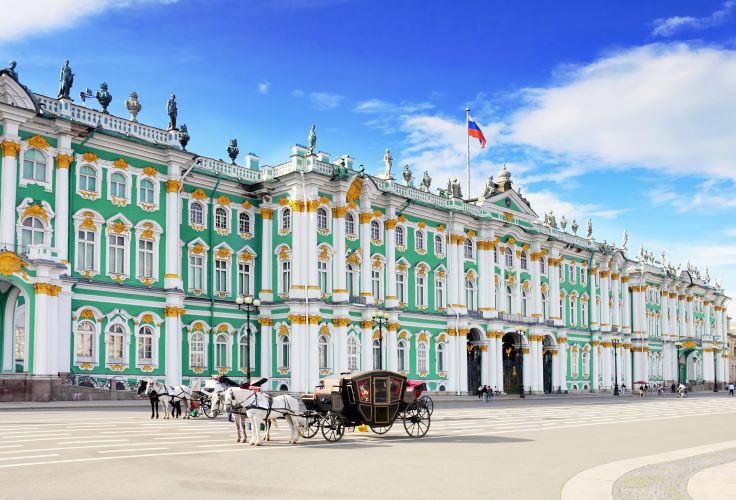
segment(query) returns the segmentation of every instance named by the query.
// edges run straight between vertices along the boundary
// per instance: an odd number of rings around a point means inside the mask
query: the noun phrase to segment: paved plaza
[[[728,498],[731,490],[712,487],[728,483],[736,456],[735,434],[730,430],[736,413],[736,398],[711,394],[678,399],[671,396],[611,399],[600,397],[521,401],[510,398],[485,404],[478,401],[444,402],[437,405],[427,437],[417,440],[406,437],[400,420],[386,436],[349,431],[339,443],[327,443],[319,435],[296,446],[286,446],[287,430],[285,423],[273,432],[272,441],[259,448],[235,443],[234,427],[223,419],[151,420],[148,405],[100,408],[52,408],[0,411],[0,479],[3,483],[2,498],[193,498],[228,497],[379,498],[452,498],[461,493],[469,498],[561,498],[603,498],[594,492],[606,491],[618,498],[673,498],[673,491],[698,498]]]

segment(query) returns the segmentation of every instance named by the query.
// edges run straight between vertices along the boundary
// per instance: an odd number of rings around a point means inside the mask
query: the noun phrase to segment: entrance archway
[[[30,361],[30,348],[29,329],[30,317],[26,295],[21,289],[9,282],[0,281],[0,349],[2,353],[0,357],[0,371],[7,373],[20,373],[29,371]]]
[[[549,336],[545,336],[543,342],[543,372],[542,370],[543,378],[543,390],[545,394],[551,394],[553,389],[552,384],[553,356],[552,351],[553,347],[552,342]]]
[[[522,357],[518,352],[518,338],[516,334],[512,333],[507,333],[502,337],[503,360],[503,380],[505,393],[516,394],[520,393],[522,370]]]
[[[466,349],[467,351],[467,373],[468,391],[472,394],[478,394],[478,388],[481,384],[482,337],[480,332],[476,329],[472,329],[468,332]]]

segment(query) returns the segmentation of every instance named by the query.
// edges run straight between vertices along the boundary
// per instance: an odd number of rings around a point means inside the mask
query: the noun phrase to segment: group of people
[[[483,385],[478,387],[478,395],[479,399],[481,399],[485,402],[491,401],[494,399],[494,395],[498,395],[499,393],[498,389],[495,386],[492,390],[489,385]]]

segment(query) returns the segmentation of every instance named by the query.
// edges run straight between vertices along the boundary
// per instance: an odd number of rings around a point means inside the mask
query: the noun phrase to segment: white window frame
[[[427,238],[427,233],[422,229],[418,228],[414,230],[415,251],[421,255],[426,254]]]
[[[416,372],[421,376],[422,373],[429,374],[429,346],[428,342],[424,341],[418,341],[416,347]]]
[[[394,232],[395,232],[395,245],[397,249],[402,250],[406,248],[406,230],[405,226],[401,225],[396,225]]]
[[[214,368],[219,370],[223,368],[230,371],[232,367],[232,335],[228,333],[217,333],[213,340],[213,352]],[[222,339],[224,339],[225,351],[225,364],[222,363],[223,360],[219,359],[218,352],[219,346],[223,344]]]
[[[188,338],[189,357],[188,361],[190,370],[196,368],[208,369],[208,349],[209,337],[205,331],[190,331]],[[202,350],[195,351],[193,348],[195,341],[195,337],[199,337],[200,335],[202,339]],[[201,364],[195,364],[194,356],[201,356],[202,362]]]
[[[244,261],[238,258],[237,263],[237,287],[236,292],[238,296],[251,296],[255,295],[254,284],[254,270],[255,260]],[[249,266],[246,273],[242,268],[242,266]],[[247,290],[245,289],[243,285],[247,285]]]
[[[135,356],[136,354],[136,366],[139,367],[146,365],[157,367],[158,354],[157,350],[158,342],[158,336],[157,329],[154,325],[148,324],[141,324],[137,326],[136,335]],[[149,335],[142,334],[143,329],[150,329],[151,353],[151,357],[147,359],[140,356],[141,343],[143,339],[148,337]]]
[[[345,234],[347,239],[352,240],[357,239],[357,225],[356,223],[357,217],[355,213],[351,211],[347,211],[345,217],[344,221],[345,227]],[[352,229],[348,226],[352,225]]]
[[[506,247],[504,251],[504,259],[505,267],[508,269],[513,269],[514,265],[513,258],[513,251],[510,247]]]
[[[187,268],[187,290],[198,294],[207,293],[208,289],[207,281],[208,273],[208,265],[207,267],[209,247],[205,243],[198,239],[189,242],[186,262]],[[202,258],[202,288],[197,288],[194,286],[194,282],[192,270],[192,258],[197,257]],[[202,253],[197,254],[193,251],[196,245],[201,245],[202,249]]]
[[[231,210],[229,206],[225,205],[218,205],[214,209],[214,227],[216,232],[221,235],[227,235],[231,233]],[[224,214],[224,227],[220,222],[221,218],[219,214]]]
[[[279,217],[278,222],[279,226],[279,234],[284,235],[289,234],[291,231],[293,220],[293,212],[290,207],[283,207],[279,212]]]
[[[23,222],[32,217],[37,218],[42,223],[43,241],[41,245],[29,245],[36,247],[51,247],[53,231],[53,223],[55,218],[55,214],[48,202],[44,201],[37,203],[31,198],[27,197],[16,207],[16,235],[18,244],[21,245],[23,240],[22,236],[24,227]],[[37,204],[46,212],[46,221],[42,217],[29,215],[24,217],[23,214],[28,207],[35,204]],[[13,243],[11,242],[3,242],[6,243]]]
[[[587,268],[583,267],[581,267],[580,272],[580,284],[584,286],[587,286]]]
[[[395,278],[396,282],[397,299],[400,304],[407,304],[408,298],[408,288],[407,290],[408,272],[401,272],[397,270]]]
[[[408,342],[404,339],[399,339],[397,343],[397,370],[400,372],[409,372],[409,347]]]
[[[473,240],[469,238],[466,238],[463,244],[464,260],[475,260],[475,246]]]
[[[251,238],[254,233],[254,223],[255,221],[253,213],[249,210],[239,210],[237,219],[238,229],[238,234],[242,237],[247,239]],[[244,216],[247,217],[247,227],[243,228],[243,220],[242,220]]]
[[[427,275],[421,276],[415,271],[415,306],[418,308],[426,308],[428,300],[427,281]]]
[[[528,257],[526,251],[522,251],[520,255],[520,266],[522,270],[528,270]]]
[[[360,342],[358,338],[354,333],[349,333],[346,343],[347,362],[346,367],[348,372],[358,371],[361,369]]]
[[[317,230],[322,234],[329,234],[331,226],[330,214],[330,210],[323,206],[317,207],[316,214]]]
[[[105,342],[105,366],[110,367],[111,365],[118,364],[126,367],[129,366],[130,339],[131,333],[126,321],[124,321],[119,316],[112,321],[109,322],[105,330],[105,334],[104,338]],[[113,358],[111,360],[108,349],[112,336],[122,335],[122,357],[119,359]],[[119,328],[123,331],[120,334],[112,332],[113,328]]]
[[[140,245],[141,241],[147,241],[152,243],[152,278],[152,284],[159,281],[160,248],[159,246],[161,234],[163,234],[163,230],[156,222],[149,220],[142,220],[135,227],[135,241],[136,277],[140,280],[144,278],[140,271]],[[149,230],[152,234],[148,235],[144,238],[143,235]]]
[[[284,335],[280,335],[278,338],[278,349],[277,356],[278,354],[277,364],[279,369],[286,370],[291,370],[291,365],[292,357],[293,353],[291,347],[291,340],[289,337],[291,333]],[[283,363],[285,354],[287,363]]]
[[[74,327],[74,356],[75,364],[87,363],[97,364],[98,354],[99,325],[95,317],[88,319],[84,319],[76,321]],[[88,324],[92,326],[91,333],[91,356],[81,356],[78,354],[79,346],[79,328],[84,324]]]
[[[473,311],[477,310],[477,288],[474,279],[466,277],[464,281],[465,296],[466,308],[469,311]]]
[[[190,199],[188,206],[188,219],[190,227],[197,229],[205,229],[207,226],[207,204],[200,200]],[[201,207],[201,211],[202,217],[201,224],[193,220],[192,213],[192,209],[195,204]]]
[[[568,298],[568,310],[569,318],[568,318],[570,326],[577,326],[577,309],[576,302],[577,304],[576,296],[571,294]]]
[[[76,185],[76,194],[83,198],[93,200],[101,198],[102,189],[102,185],[104,181],[102,167],[97,165],[96,163],[86,162],[82,159],[82,155],[77,155],[77,168],[75,169]],[[93,169],[96,175],[95,190],[91,191],[81,189],[81,169],[86,166]]]
[[[155,176],[149,176],[138,176],[137,205],[142,209],[149,212],[156,211],[160,206],[160,183]],[[152,204],[141,200],[141,196],[142,186],[144,181],[152,182],[153,200]]]
[[[329,335],[321,334],[318,337],[318,362],[319,370],[327,370],[331,371],[333,366],[332,357],[332,345],[331,338]],[[325,362],[323,365],[323,360]]]
[[[232,291],[231,279],[232,273],[231,274],[232,262],[232,252],[230,257],[224,258],[216,256],[213,260],[213,292],[222,297],[231,295]],[[225,289],[223,290],[219,288],[218,275],[224,271]],[[224,266],[224,269],[218,269],[218,266]]]
[[[125,169],[107,167],[107,200],[118,206],[126,206],[131,203],[132,195],[131,197],[132,189],[132,175]],[[116,197],[116,200],[114,200],[111,192],[112,178],[114,174],[120,174],[125,179],[124,198]]]
[[[577,267],[576,265],[571,263],[568,267],[569,279],[570,284],[575,284],[577,280],[576,277],[576,273]]]
[[[381,245],[383,242],[383,234],[381,221],[376,218],[372,218],[370,224],[370,234],[371,242],[375,245]]]
[[[446,280],[435,276],[434,285],[434,305],[436,310],[440,308],[444,309],[447,307],[446,292]]]
[[[105,241],[106,249],[106,274],[111,277],[114,276],[122,276],[124,280],[130,277],[130,238],[129,231],[125,231],[121,233],[116,233],[111,230],[111,226],[108,222]],[[122,273],[111,270],[112,254],[111,237],[122,238],[123,260]],[[116,248],[118,248],[117,243],[116,241]]]
[[[447,352],[447,348],[445,342],[437,342],[435,348],[435,365],[437,374],[441,373],[446,372]],[[442,354],[440,357],[440,352]]]
[[[23,187],[30,185],[38,185],[43,187],[46,192],[53,192],[52,180],[53,164],[53,158],[52,153],[48,150],[44,150],[27,146],[27,144],[24,140],[21,144],[21,149],[18,158],[18,186]],[[25,161],[25,155],[34,150],[41,155],[44,161],[38,163],[44,164],[44,179],[35,179],[35,171],[34,178],[29,179],[24,177]]]
[[[443,258],[445,254],[444,249],[445,245],[444,234],[439,232],[435,234],[433,239],[434,245],[434,250],[435,256],[440,257],[438,258]],[[439,246],[438,244],[439,241]]]
[[[242,355],[246,352],[246,347],[249,347],[250,353],[250,362],[251,360],[250,368],[252,374],[255,369],[255,363],[256,343],[255,330],[251,327],[251,333],[247,343],[246,341],[247,337],[247,329],[244,324],[238,339],[238,369],[247,375],[246,364],[246,357]]]

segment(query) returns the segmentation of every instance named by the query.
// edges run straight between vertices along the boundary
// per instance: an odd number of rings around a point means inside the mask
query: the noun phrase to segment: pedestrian
[[[644,398],[645,388],[645,387],[642,383],[639,388],[639,393],[640,397]]]
[[[621,389],[622,394],[625,394],[626,390],[626,386],[624,382],[623,384],[622,382]]]
[[[674,382],[673,382],[671,386],[671,390],[672,394],[675,394],[676,392],[676,386]]]
[[[483,394],[483,390],[484,386],[480,385],[478,388],[478,398],[481,399]]]
[[[729,393],[730,396],[734,396],[734,386],[733,382],[731,382],[728,387]]]
[[[486,402],[488,393],[488,389],[487,385],[483,385],[481,391],[481,399],[485,402]]]
[[[500,393],[497,388],[497,386],[494,386],[493,390],[492,388],[492,392],[494,395],[494,397],[500,397]]]

